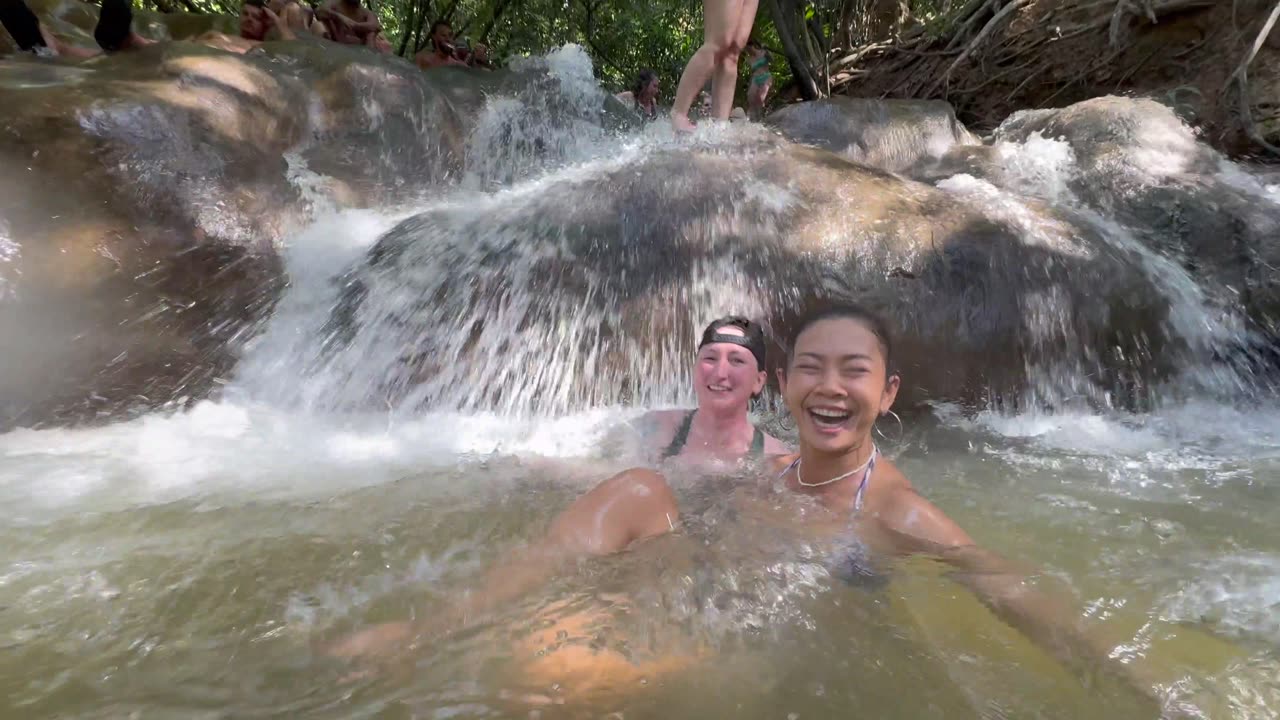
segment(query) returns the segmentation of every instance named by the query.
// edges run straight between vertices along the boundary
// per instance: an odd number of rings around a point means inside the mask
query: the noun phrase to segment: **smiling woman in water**
[[[376,655],[389,651],[417,636],[438,634],[442,628],[455,629],[546,580],[567,562],[582,556],[614,553],[641,539],[671,531],[679,515],[673,494],[662,476],[653,470],[637,468],[609,477],[579,498],[551,522],[547,535],[486,574],[478,592],[468,594],[443,621],[426,626],[403,622],[380,625],[350,636],[327,649],[330,654],[342,656]],[[753,426],[748,414],[751,400],[763,390],[766,382],[766,343],[760,324],[737,315],[714,319],[702,332],[692,372],[697,408],[693,410],[663,410],[646,413],[633,425],[632,452],[648,461],[722,467],[747,459],[781,455],[789,450],[782,442]],[[564,470],[553,464],[552,471]]]
[[[748,416],[751,401],[761,393],[766,383],[766,344],[763,330],[759,324],[740,316],[727,316],[710,322],[702,333],[692,371],[693,387],[697,402],[696,410],[666,410],[647,413],[639,420],[641,455],[662,460],[679,457],[684,460],[734,462],[743,458],[782,454],[788,450],[784,444],[755,427]]]
[[[855,540],[849,557],[832,557],[832,565],[850,581],[877,576],[869,558],[924,554],[937,558],[959,570],[953,576],[995,613],[1074,670],[1121,675],[1146,695],[1153,691],[1130,667],[1110,658],[1111,645],[1083,629],[1068,606],[1034,588],[1033,577],[998,555],[982,548],[942,511],[920,495],[894,463],[881,455],[872,438],[876,421],[889,413],[901,384],[893,369],[892,342],[886,323],[877,316],[857,306],[837,306],[808,316],[795,329],[786,367],[777,373],[780,387],[799,434],[799,453],[777,459],[778,479],[789,492],[810,497],[831,513],[821,520]]]
[[[799,453],[776,458],[770,485],[790,497],[804,496],[820,507],[801,516],[811,535],[840,540],[828,561],[834,575],[854,585],[883,577],[878,560],[924,553],[958,569],[954,577],[1008,624],[1014,626],[1073,670],[1120,676],[1149,696],[1152,685],[1137,678],[1135,669],[1109,657],[1112,647],[1083,628],[1067,606],[1035,588],[1032,576],[996,554],[982,549],[965,531],[919,493],[893,462],[881,455],[873,440],[874,423],[892,409],[901,381],[892,368],[892,340],[883,320],[856,306],[838,306],[804,318],[796,328],[787,365],[777,373],[781,390],[799,435]],[[635,542],[674,530],[678,513],[674,494],[662,474],[638,468],[614,477],[578,500],[553,523],[547,539],[531,558],[558,558],[620,551]],[[340,654],[361,655],[388,640],[412,636],[413,628],[407,624],[358,636],[337,648]],[[547,565],[515,561],[498,573],[505,587],[525,586],[545,574]],[[708,382],[707,392],[716,392],[717,384]]]

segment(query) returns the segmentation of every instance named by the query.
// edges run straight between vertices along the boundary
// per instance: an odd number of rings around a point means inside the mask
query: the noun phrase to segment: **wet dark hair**
[[[715,320],[705,328],[698,346],[699,350],[706,345],[719,342],[728,342],[748,349],[757,361],[759,371],[766,371],[766,345],[764,331],[759,324],[740,316],[727,316]],[[743,336],[719,334],[719,330],[725,327],[735,327],[743,330]]]
[[[434,22],[431,27],[429,34],[430,37],[433,37],[438,29],[442,26],[452,28],[451,23],[445,20],[441,19]]]
[[[133,16],[131,0],[103,0],[98,21],[94,33],[95,40],[104,51],[109,53],[121,50],[130,35]]]
[[[849,303],[827,306],[804,315],[793,327],[790,339],[787,363],[788,369],[794,359],[797,341],[802,333],[819,322],[832,319],[848,319],[861,323],[877,338],[885,361],[887,376],[895,374],[895,369],[892,360],[892,337],[887,322],[877,314],[861,306]]]
[[[632,89],[633,96],[638,99],[642,91],[652,82],[658,78],[657,73],[650,69],[643,69],[637,74],[637,79]]]

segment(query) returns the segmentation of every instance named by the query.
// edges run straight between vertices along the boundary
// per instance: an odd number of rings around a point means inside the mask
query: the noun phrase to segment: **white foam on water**
[[[302,381],[297,359],[308,357],[321,336],[322,329],[342,289],[341,281],[345,272],[364,255],[380,236],[414,210],[410,209],[354,210],[337,211],[320,204],[313,223],[285,241],[283,250],[289,285],[262,333],[246,343],[236,373],[236,383],[230,392],[251,397],[263,403],[308,396],[308,385]]]
[[[970,204],[980,207],[986,217],[1005,222],[1020,233],[1020,237],[1026,245],[1040,246],[1063,255],[1085,259],[1092,258],[1092,251],[1081,243],[1069,226],[1047,213],[1037,213],[1022,198],[987,181],[975,178],[967,174],[961,174],[945,179],[937,184],[938,188],[963,198]]]
[[[1068,185],[1078,171],[1076,155],[1066,140],[1045,138],[1042,134],[1035,134],[1022,143],[999,141],[993,146],[1002,172],[1001,182],[1004,187],[1019,193],[1041,198],[1054,203],[1073,202],[1075,196]]]
[[[20,253],[20,249],[17,243],[10,237],[8,223],[0,216],[0,303],[10,297],[14,292],[10,286],[13,282],[12,278],[6,280],[6,275],[12,273]]]
[[[583,48],[570,43],[543,56],[512,61],[512,68],[528,80],[523,86],[511,90],[512,95],[494,95],[487,98],[485,106],[471,124],[465,151],[465,170],[461,184],[470,189],[495,189],[563,165],[611,154],[616,144],[605,130],[602,120],[606,95],[595,79],[590,58]]]
[[[993,411],[983,411],[971,417],[963,415],[953,406],[940,406],[937,415],[945,422],[954,426],[990,433],[1006,438],[1032,441],[1043,449],[1106,457],[1142,457],[1154,452],[1174,451],[1194,452],[1215,464],[1280,458],[1280,407],[1237,408],[1208,400],[1192,400],[1181,404],[1164,407],[1157,413],[1140,415],[1123,413],[1105,415],[1081,412],[1004,414]]]
[[[1242,344],[1246,334],[1242,319],[1214,306],[1193,274],[1176,259],[1168,257],[1137,238],[1131,229],[1089,207],[1071,189],[1071,184],[1080,180],[1081,169],[1068,143],[1036,135],[1023,142],[1001,141],[997,146],[1001,185],[1009,190],[1043,200],[1092,225],[1092,229],[1118,252],[1140,258],[1143,270],[1169,301],[1169,315],[1165,323],[1172,336],[1185,342],[1191,351],[1190,363],[1197,371],[1179,382],[1194,381],[1207,388],[1232,392],[1248,385],[1248,379],[1212,362],[1217,350]],[[1138,163],[1139,174],[1148,173],[1152,177],[1164,177],[1183,167],[1197,146],[1192,132],[1175,119],[1144,124],[1140,146],[1128,148],[1129,161]],[[1037,224],[1005,210],[1002,214],[1032,238]],[[1239,183],[1248,184],[1244,171],[1221,159],[1219,176],[1230,171]],[[1179,156],[1169,160],[1156,160],[1163,153]]]
[[[1181,588],[1167,600],[1162,611],[1165,621],[1211,625],[1219,631],[1240,638],[1261,637],[1280,645],[1280,555],[1264,553],[1234,553],[1208,559],[1198,564],[1197,573],[1185,581]]]
[[[1133,144],[1126,147],[1124,155],[1129,167],[1142,173],[1148,181],[1155,182],[1188,170],[1193,160],[1203,153],[1204,147],[1199,142],[1193,130],[1170,110],[1166,109],[1164,113],[1147,115],[1137,126]]]
[[[468,458],[496,454],[554,457],[582,457],[591,453],[611,424],[629,416],[628,412],[604,409],[562,418],[520,422],[494,415],[437,413],[407,419],[373,414],[319,417],[259,405],[205,401],[182,413],[149,415],[135,420],[91,429],[16,430],[0,436],[0,499],[12,509],[82,507],[91,506],[96,510],[163,503],[185,498],[230,493],[249,499],[322,496],[336,490],[377,485],[432,468],[451,467]]]

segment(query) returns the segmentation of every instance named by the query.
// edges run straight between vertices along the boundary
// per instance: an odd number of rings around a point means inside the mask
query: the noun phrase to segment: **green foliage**
[[[640,70],[650,68],[659,74],[664,99],[670,101],[685,62],[702,43],[702,0],[458,0],[363,0],[373,6],[394,49],[408,57],[427,46],[430,24],[441,17],[450,21],[458,37],[490,45],[491,55],[500,63],[517,56],[539,54],[571,42],[584,46],[591,55],[602,84],[612,90],[628,89]],[[950,16],[968,3],[963,0],[762,0],[752,35],[771,51],[775,94],[792,80],[791,68],[783,49],[786,45],[767,8],[773,1],[791,26],[792,46],[806,49],[800,60],[816,77],[823,71],[823,54],[902,30],[904,22],[925,25],[930,32],[941,32]],[[178,11],[238,15],[241,0],[137,0],[146,6],[163,12]],[[743,90],[748,67],[742,63]]]

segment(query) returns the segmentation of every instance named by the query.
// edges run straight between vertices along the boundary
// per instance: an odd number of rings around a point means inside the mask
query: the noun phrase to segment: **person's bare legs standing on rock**
[[[694,127],[688,116],[693,100],[708,78],[712,79],[712,117],[722,120],[728,119],[732,106],[737,76],[739,55],[749,38],[759,0],[704,0],[704,43],[688,62],[678,85],[671,113],[673,127],[678,131],[690,131]]]

